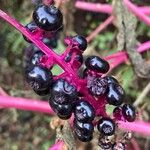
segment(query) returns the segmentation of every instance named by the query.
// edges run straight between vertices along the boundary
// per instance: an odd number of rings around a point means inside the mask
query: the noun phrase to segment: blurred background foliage
[[[33,149],[40,150],[46,150],[54,141],[55,136],[55,132],[49,128],[49,123],[51,118],[49,116],[36,113],[21,111],[13,109],[5,110],[1,108],[0,113],[1,122],[0,120],[0,149],[7,150],[20,150],[18,149],[27,150]],[[25,83],[23,71],[23,51],[29,44],[25,42],[21,34],[4,21],[0,20],[0,86],[4,88],[10,95],[16,96],[20,96],[34,98],[39,98]],[[133,102],[137,98],[141,91],[145,86],[148,80],[139,79],[135,74],[129,61],[127,64],[123,64],[116,68],[112,73],[120,82],[124,88],[127,94],[126,101],[129,102]],[[72,33],[82,34],[82,35],[86,36],[91,33],[94,29],[108,17],[108,15],[104,14],[89,12],[84,11],[75,9],[75,13],[73,15],[74,20]],[[31,2],[31,0],[0,0],[0,8],[13,16],[24,25],[31,21],[33,8],[35,7]],[[97,36],[89,45],[95,50],[102,56],[109,55],[117,51],[117,43],[116,39],[117,31],[113,25],[111,25]],[[150,40],[150,28],[143,23],[139,22],[137,29],[137,38],[140,43]],[[63,51],[65,47],[62,40],[58,40],[58,46],[56,49],[58,52]],[[145,0],[141,1],[139,0],[133,1],[141,5],[145,4],[150,5],[149,0]],[[112,0],[89,0],[89,2],[97,2],[106,3],[106,1],[110,4]],[[54,74],[58,74],[62,70],[58,67],[53,69]],[[150,53],[146,52],[142,57],[150,58]],[[150,100],[147,96],[144,101]],[[47,97],[43,97],[42,100],[47,99]],[[146,113],[149,114],[149,107]],[[150,118],[148,116],[147,120]],[[70,21],[66,19],[68,22]]]

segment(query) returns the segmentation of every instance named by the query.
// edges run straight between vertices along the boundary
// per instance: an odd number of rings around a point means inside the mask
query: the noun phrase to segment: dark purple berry
[[[35,93],[41,96],[44,96],[50,93],[50,89],[48,88],[49,89],[41,90],[36,90],[38,91],[34,90]]]
[[[84,37],[80,35],[77,35],[73,37],[73,40],[78,43],[78,45],[79,49],[83,51],[86,50],[87,46],[87,41]]]
[[[109,84],[108,88],[107,101],[110,105],[118,106],[122,104],[123,102],[124,96],[125,98],[125,93],[123,89],[120,85],[116,84]]]
[[[85,135],[89,135],[93,134],[94,128],[94,124],[93,126],[92,122],[88,123],[84,122],[86,123],[82,123],[76,120],[74,120],[74,128],[76,128],[80,130],[81,130],[82,134]]]
[[[27,29],[27,30],[33,33],[37,28],[37,24],[36,26],[35,22],[31,22],[29,23],[24,27]],[[23,35],[24,38],[27,42],[32,43],[32,42]]]
[[[122,112],[123,116],[128,122],[132,122],[135,121],[136,115],[135,109],[132,105],[128,104],[124,104],[122,108]]]
[[[74,128],[74,130],[75,134],[80,141],[84,142],[88,142],[92,140],[93,136],[92,134],[88,135],[83,135],[81,130],[77,128]]]
[[[95,115],[95,111],[93,107],[91,106],[89,102],[82,100],[81,100],[77,102],[75,106],[75,111],[74,112],[75,118],[79,121],[84,123],[85,122],[90,122],[94,119]]]
[[[85,62],[86,67],[90,70],[95,71],[99,73],[107,73],[108,72],[110,67],[108,62],[105,60],[97,56],[91,56],[87,58]]]
[[[43,91],[50,89],[52,82],[52,74],[47,68],[37,65],[33,66],[28,67],[25,73],[26,79],[29,84],[33,89],[34,90],[38,92]]]
[[[126,150],[126,147],[124,143],[118,142],[119,143],[115,143],[112,148],[112,150]]]
[[[33,19],[37,25],[38,26],[44,30],[49,31],[55,31],[59,29],[62,25],[63,19],[62,13],[54,6],[53,5],[49,6],[47,6],[42,4],[38,6],[37,6],[33,13]]]
[[[54,100],[50,98],[49,103],[54,112],[58,115],[58,117],[65,120],[70,118],[72,114],[72,109],[73,109],[71,104],[58,104],[57,102],[53,101]]]
[[[99,145],[101,149],[105,150],[113,148],[112,147],[112,146],[111,142],[106,142],[108,143],[101,141],[99,141],[98,145]]]
[[[59,79],[55,81],[52,86],[51,91],[51,96],[53,100],[54,101],[60,104],[66,104],[71,103],[78,99],[77,95],[77,91],[75,87],[73,85],[69,84],[69,82],[63,79]]]
[[[87,79],[87,86],[91,94],[95,95],[96,96],[101,96],[105,94],[106,94],[108,88],[108,84],[106,79],[105,78],[97,77],[93,77],[89,76]]]
[[[102,135],[106,136],[110,136],[114,134],[115,130],[115,124],[113,120],[109,118],[101,118],[98,122],[97,126],[98,130]]]
[[[42,51],[38,51],[36,52],[35,52],[31,58],[30,62],[31,62],[32,65],[38,65],[40,63],[40,59],[45,55]]]
[[[120,83],[117,81],[118,80],[111,76],[105,76],[104,78],[107,80],[108,84],[113,84],[111,83],[118,84]]]
[[[81,65],[83,62],[83,58],[82,54],[77,54],[75,57],[75,61],[79,62]]]

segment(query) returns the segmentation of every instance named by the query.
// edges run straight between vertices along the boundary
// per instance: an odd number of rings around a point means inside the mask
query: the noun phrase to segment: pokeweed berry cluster
[[[127,121],[131,122],[135,120],[136,116],[135,108],[129,104],[124,104],[125,94],[124,90],[119,83],[114,77],[105,75],[110,69],[109,63],[105,60],[97,56],[90,56],[84,61],[82,53],[86,50],[87,46],[87,42],[85,38],[79,35],[72,37],[67,37],[65,40],[67,47],[66,51],[59,57],[62,61],[62,66],[67,67],[70,72],[71,73],[65,72],[65,67],[63,73],[57,76],[54,76],[51,71],[54,65],[60,65],[55,62],[50,56],[45,55],[42,51],[32,44],[25,51],[25,58],[26,63],[25,72],[25,76],[27,81],[33,90],[39,95],[50,95],[49,103],[51,107],[61,119],[68,119],[72,116],[74,116],[73,126],[73,130],[78,139],[83,142],[87,142],[92,140],[94,130],[100,134],[99,143],[100,147],[104,149],[108,149],[113,148],[114,150],[118,148],[118,146],[125,150],[125,145],[121,140],[115,141],[111,139],[113,138],[108,138],[116,134],[117,125],[117,121],[120,120]],[[48,6],[41,4],[35,8],[33,15],[33,21],[26,26],[27,30],[31,32],[35,36],[44,42],[47,46],[53,48],[52,40],[58,32],[62,27],[63,21],[63,15],[54,5]],[[112,116],[108,116],[106,112],[106,105],[111,105],[115,106]],[[81,66],[84,66],[84,70],[82,73],[82,77],[79,73]],[[31,42],[25,37],[24,37],[26,41]],[[93,128],[96,126],[98,128]]]

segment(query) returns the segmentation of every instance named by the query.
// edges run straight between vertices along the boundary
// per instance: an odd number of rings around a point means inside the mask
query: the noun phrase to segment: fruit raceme
[[[25,51],[25,76],[27,81],[33,90],[39,95],[49,95],[49,103],[52,108],[57,115],[62,119],[68,119],[74,114],[74,123],[73,121],[74,132],[77,138],[83,142],[87,142],[92,140],[94,129],[96,125],[99,132],[99,135],[103,137],[98,144],[104,147],[109,147],[114,144],[112,141],[106,142],[103,140],[108,138],[107,137],[115,135],[117,126],[116,121],[119,120],[127,121],[131,122],[135,120],[136,116],[135,108],[131,105],[124,103],[125,93],[123,89],[119,83],[114,77],[105,75],[110,69],[109,63],[105,60],[97,56],[88,56],[84,61],[82,53],[87,49],[87,42],[85,38],[80,35],[65,38],[65,42],[67,47],[65,52],[59,56],[62,61],[62,63],[66,65],[68,73],[63,67],[64,73],[54,76],[51,71],[54,65],[58,65],[52,57],[46,55],[25,37],[25,40],[31,44]],[[58,34],[63,25],[63,16],[60,10],[53,5],[47,6],[43,4],[39,4],[35,9],[33,13],[33,21],[26,26],[26,29],[39,39],[43,41],[47,46],[51,48],[55,48],[56,46]],[[106,113],[106,105],[114,105],[114,111],[112,117]],[[86,69],[82,74],[82,79],[78,74],[82,66]]]

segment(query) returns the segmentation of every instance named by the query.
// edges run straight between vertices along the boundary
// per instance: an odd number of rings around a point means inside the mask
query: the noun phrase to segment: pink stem
[[[132,138],[131,141],[132,146],[134,150],[140,150],[140,148],[136,140],[134,139],[136,138]]]
[[[140,20],[144,22],[149,26],[150,26],[150,18],[143,13],[137,6],[133,4],[128,0],[124,0],[124,2],[131,12],[135,14]]]
[[[76,8],[89,11],[96,12],[111,14],[112,14],[112,6],[108,4],[93,3],[87,2],[77,1],[75,4]],[[148,6],[144,6],[142,7],[138,7],[139,10],[145,14],[149,15],[150,13],[150,7]]]
[[[131,122],[133,123],[120,121],[118,122],[119,124],[119,128],[120,128],[126,131],[131,131],[141,134],[145,135],[149,135],[150,137],[150,123],[140,122],[142,121]]]
[[[23,110],[27,110],[40,112],[47,113],[53,115],[54,115],[54,113],[50,107],[47,102],[46,102],[35,100],[29,99],[31,100],[24,98],[15,97],[7,96],[0,96],[0,106],[8,108],[15,108]]]
[[[73,79],[72,81],[75,86],[76,84],[76,86],[78,90],[82,90],[82,87],[80,87],[80,82],[79,78],[72,68],[70,67],[72,66],[67,65],[67,63],[62,59],[64,58],[58,55],[51,49],[47,47],[44,43],[34,36],[28,31],[27,32],[26,28],[19,23],[14,19],[1,10],[0,11],[0,17],[9,23],[13,26],[25,36],[31,41],[40,49],[48,56],[52,58],[56,63],[57,64],[65,71],[68,75],[69,76]],[[85,91],[82,91],[86,99],[95,106],[97,106],[97,104],[94,98],[89,94],[87,96],[87,92],[84,92],[87,90],[83,90]]]
[[[80,9],[91,11],[98,12],[107,13],[111,14],[112,13],[112,9],[111,5],[105,4],[96,3],[84,2],[78,1],[75,3],[75,7],[79,8]]]
[[[58,142],[53,145],[53,146],[48,149],[49,150],[61,150],[64,144],[64,142],[62,141],[58,141]]]
[[[110,24],[111,24],[114,18],[115,17],[111,16],[107,19],[97,27],[94,31],[90,33],[90,35],[86,38],[88,42],[92,41],[96,36]]]
[[[53,0],[42,0],[43,4],[47,5],[51,5],[53,2]]]

